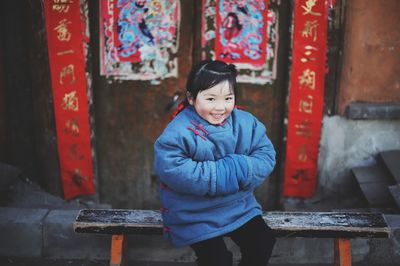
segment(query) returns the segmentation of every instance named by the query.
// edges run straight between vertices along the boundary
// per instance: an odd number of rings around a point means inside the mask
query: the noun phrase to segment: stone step
[[[389,190],[398,207],[400,208],[400,184],[396,184],[398,185],[389,186]]]
[[[396,181],[390,176],[386,174],[384,167],[379,164],[375,164],[368,166],[356,167],[352,168],[352,171],[356,179],[359,184],[374,183],[383,183],[389,185],[395,185]]]
[[[352,168],[352,172],[357,181],[360,188],[369,204],[370,208],[389,208],[396,207],[393,197],[392,197],[388,187],[397,183],[391,177],[387,175],[383,167],[378,164],[369,166],[359,167]]]
[[[382,162],[390,175],[391,175],[393,179],[395,179],[398,184],[400,184],[400,150],[388,150],[390,151],[386,151],[380,152],[378,157]]]

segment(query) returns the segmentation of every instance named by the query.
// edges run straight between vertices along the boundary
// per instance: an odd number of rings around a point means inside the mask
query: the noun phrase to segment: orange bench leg
[[[335,239],[334,251],[335,261],[335,266],[351,266],[351,246],[350,239]]]
[[[112,235],[111,250],[111,255],[110,266],[121,266],[126,265],[127,261],[127,256],[126,252],[127,246],[127,240],[126,236],[122,235]]]

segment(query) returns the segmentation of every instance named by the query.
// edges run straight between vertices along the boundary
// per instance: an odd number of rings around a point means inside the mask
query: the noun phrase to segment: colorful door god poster
[[[284,179],[284,196],[293,197],[309,198],[313,196],[315,192],[317,180],[317,163],[319,151],[319,146],[321,126],[323,114],[324,92],[324,85],[326,70],[327,33],[328,17],[328,8],[327,1],[323,0],[294,0],[294,15],[291,76],[290,81],[288,118],[286,155]]]
[[[177,76],[177,56],[179,35],[180,13],[180,0],[105,0],[100,2],[100,22],[101,74],[122,79],[143,80],[150,80],[161,79]]]
[[[215,48],[216,59],[232,63],[248,63],[256,66],[260,66],[264,64],[266,59],[268,0],[217,0],[216,27],[215,31],[216,35]]]
[[[278,33],[279,21],[278,5],[273,2],[259,0],[255,1],[245,0],[202,0],[202,24],[201,48],[202,59],[212,58],[235,64],[238,70],[237,81],[243,83],[266,84],[272,84],[276,78],[277,58],[277,53],[279,37]]]
[[[46,0],[44,4],[49,59],[57,137],[57,143],[64,197],[68,200],[78,196],[95,193],[92,148],[90,138],[90,129],[85,64],[84,45],[86,37],[83,32],[81,17],[80,1],[70,1]]]

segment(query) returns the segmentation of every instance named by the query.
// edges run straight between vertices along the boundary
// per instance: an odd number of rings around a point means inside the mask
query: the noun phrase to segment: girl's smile
[[[228,81],[224,81],[204,91],[200,91],[195,99],[188,94],[188,100],[191,105],[193,105],[197,113],[204,119],[211,124],[218,125],[224,122],[228,118],[232,111],[234,107],[235,103],[235,97],[232,89],[231,89]]]

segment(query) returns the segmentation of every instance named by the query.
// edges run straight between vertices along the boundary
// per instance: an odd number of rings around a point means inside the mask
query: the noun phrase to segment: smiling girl
[[[235,108],[236,70],[234,65],[218,61],[206,60],[194,67],[188,78],[185,106],[168,125],[154,145],[155,151],[154,168],[160,179],[160,199],[162,206],[161,210],[164,224],[164,236],[176,246],[191,246],[197,257],[198,265],[216,266],[233,265],[232,254],[226,247],[223,237],[230,237],[240,248],[242,257],[239,266],[250,266],[267,265],[275,242],[275,238],[272,231],[263,220],[261,207],[254,195],[254,189],[262,184],[265,179],[272,171],[275,165],[275,150],[267,136],[265,126],[252,114]]]

